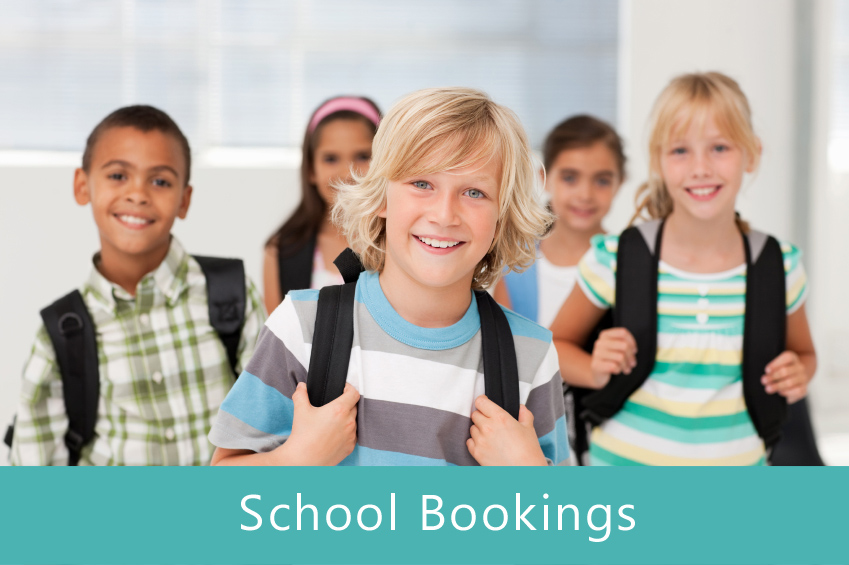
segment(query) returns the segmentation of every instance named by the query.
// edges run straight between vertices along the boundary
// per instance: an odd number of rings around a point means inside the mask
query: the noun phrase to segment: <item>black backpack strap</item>
[[[518,420],[519,410],[519,379],[515,346],[510,326],[505,314],[493,298],[486,291],[474,291],[480,318],[482,351],[486,396],[504,409],[514,418]]]
[[[582,415],[585,409],[584,399],[597,391],[593,389],[578,387],[564,384],[564,400],[566,404],[568,419],[567,423],[571,426],[570,447],[575,454],[578,465],[583,465],[585,461],[584,454],[589,451],[591,426],[592,422],[588,422]],[[596,341],[602,331],[613,327],[613,311],[609,308],[590,334],[583,346],[583,350],[591,355]]]
[[[280,285],[281,299],[285,297],[290,290],[310,289],[312,280],[313,263],[317,240],[317,234],[313,234],[303,246],[293,252],[292,247],[278,246],[278,270]]]
[[[320,289],[307,379],[307,389],[311,404],[315,406],[322,406],[337,398],[343,393],[346,382],[351,350],[353,344],[354,324],[353,319],[356,282],[360,274],[364,269],[358,256],[348,247],[334,261],[346,284],[328,286]]]
[[[786,398],[778,394],[768,394],[760,380],[767,364],[784,351],[786,336],[786,287],[783,257],[779,243],[771,236],[765,237],[759,255],[753,261],[753,251],[757,250],[761,238],[759,232],[754,232],[749,236],[743,234],[747,266],[744,333],[743,338],[743,360],[742,364],[744,397],[754,426],[768,449],[775,445],[781,434],[781,427],[786,418],[787,410]]]
[[[825,465],[819,453],[806,399],[804,398],[787,407],[787,419],[782,427],[780,441],[775,445],[770,458],[770,464],[778,466],[821,466]]]
[[[365,270],[360,258],[352,249],[347,248],[333,261],[343,278],[346,283],[356,282],[361,272]]]
[[[657,344],[657,302],[658,266],[663,230],[663,222],[652,222],[645,228],[632,227],[625,230],[619,239],[616,268],[615,301],[613,312],[613,327],[625,327],[634,337],[638,347],[637,364],[630,374],[615,374],[604,388],[583,398],[583,417],[598,425],[618,412],[630,396],[642,385],[653,369]],[[654,235],[654,241],[645,239],[647,234]]]
[[[62,378],[64,400],[69,423],[64,440],[69,452],[69,465],[78,465],[83,446],[93,439],[98,412],[99,390],[99,377],[98,354],[95,328],[80,292],[75,290],[42,310],[40,314],[55,351],[57,362]]]
[[[332,285],[320,289],[307,379],[307,390],[311,404],[315,406],[322,406],[339,397],[343,392],[345,386],[353,341],[354,327],[353,318],[356,281],[340,285]]]
[[[246,287],[243,260],[200,256],[193,256],[201,268],[206,279],[210,323],[217,333],[226,350],[229,364],[234,375],[238,377],[236,370],[238,362],[238,348],[244,323],[246,304]]]

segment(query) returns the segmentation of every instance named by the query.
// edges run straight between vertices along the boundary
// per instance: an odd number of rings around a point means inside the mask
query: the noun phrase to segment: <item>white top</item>
[[[549,327],[572,290],[578,277],[578,266],[557,266],[551,263],[541,252],[537,260],[537,281],[539,294],[538,309],[538,323],[545,327]]]
[[[326,286],[344,284],[344,279],[338,271],[330,271],[326,269],[324,259],[319,249],[318,245],[316,246],[313,263],[313,268],[311,282],[311,289],[320,289]]]

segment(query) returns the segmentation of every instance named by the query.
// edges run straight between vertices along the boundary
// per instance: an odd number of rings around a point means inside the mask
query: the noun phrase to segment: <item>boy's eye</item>
[[[107,178],[118,181],[127,179],[126,178],[126,176],[122,173],[117,172],[113,173],[110,173],[107,177]]]
[[[484,193],[477,189],[472,188],[466,191],[466,194],[470,197],[474,199],[478,199],[486,197]]]
[[[411,184],[415,187],[422,190],[426,190],[430,188],[431,188],[431,186],[428,182],[424,181],[413,181]]]
[[[162,178],[157,178],[153,180],[153,184],[156,186],[161,187],[170,187],[171,183],[167,180]]]

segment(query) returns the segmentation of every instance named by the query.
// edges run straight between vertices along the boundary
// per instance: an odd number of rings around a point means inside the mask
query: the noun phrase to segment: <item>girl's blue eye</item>
[[[371,157],[371,155],[369,154],[361,154],[356,157],[356,159],[362,161],[370,161]]]
[[[420,190],[425,190],[430,188],[430,184],[428,182],[424,181],[413,181],[411,184],[417,188],[422,189]]]
[[[469,189],[466,193],[468,196],[474,199],[478,199],[483,198],[485,197],[484,193],[477,189]]]
[[[612,184],[611,179],[605,177],[597,179],[597,183],[599,186],[606,187],[610,186]]]
[[[338,160],[337,159],[335,155],[325,155],[322,160],[325,163],[331,164],[334,163]]]
[[[671,153],[677,155],[681,155],[686,153],[686,149],[682,147],[677,147],[672,150]]]
[[[576,179],[575,175],[565,175],[562,177],[563,181],[569,184],[573,184],[576,180]]]

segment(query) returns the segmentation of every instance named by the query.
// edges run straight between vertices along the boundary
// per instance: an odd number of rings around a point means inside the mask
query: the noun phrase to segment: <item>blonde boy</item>
[[[505,268],[521,269],[534,259],[534,241],[543,235],[551,218],[534,198],[533,185],[536,172],[525,134],[514,114],[474,89],[450,88],[418,91],[405,97],[385,117],[374,140],[372,163],[368,173],[341,189],[333,215],[367,269],[357,281],[354,317],[355,330],[345,394],[320,409],[310,406],[305,387],[319,291],[295,291],[273,312],[260,336],[257,351],[223,405],[209,438],[217,447],[213,464],[488,465],[545,465],[569,460],[558,360],[547,330],[507,310],[519,365],[521,411],[517,420],[484,396],[479,317],[472,290],[488,288]]]

